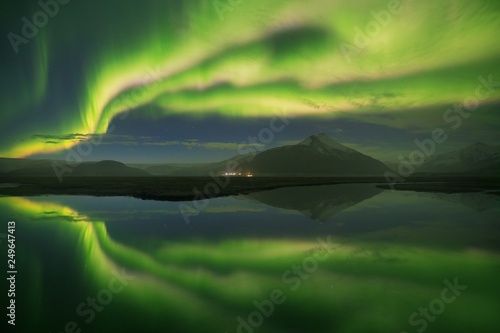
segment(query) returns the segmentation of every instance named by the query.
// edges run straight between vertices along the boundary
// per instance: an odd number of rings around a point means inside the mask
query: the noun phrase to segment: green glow
[[[104,221],[95,221],[67,206],[51,201],[4,197],[0,201],[0,207],[14,216],[22,216],[18,226],[26,240],[30,234],[38,238],[31,244],[23,243],[23,248],[30,260],[34,274],[30,274],[30,284],[33,296],[32,312],[44,317],[47,310],[40,306],[43,281],[48,281],[42,257],[35,256],[48,238],[54,249],[64,249],[66,256],[61,256],[59,263],[72,276],[83,277],[82,295],[93,295],[106,286],[113,277],[124,268],[135,277],[121,294],[115,295],[117,302],[112,308],[128,308],[130,315],[148,319],[152,324],[168,319],[171,324],[187,330],[195,330],[200,320],[206,324],[206,331],[236,330],[235,318],[254,311],[253,300],[267,300],[271,291],[277,288],[285,293],[287,300],[269,320],[276,332],[287,332],[287,318],[294,316],[306,317],[308,325],[315,322],[318,326],[335,328],[340,332],[352,332],[369,327],[376,331],[395,331],[406,328],[408,316],[420,306],[426,305],[441,294],[443,279],[458,277],[459,281],[471,286],[453,306],[449,306],[434,329],[456,327],[456,318],[471,323],[481,331],[493,324],[498,304],[498,294],[494,292],[497,280],[491,269],[499,260],[498,254],[468,250],[446,250],[404,245],[371,243],[332,239],[331,250],[324,261],[318,262],[318,268],[293,291],[293,282],[283,280],[283,274],[313,255],[320,245],[317,241],[284,239],[278,240],[239,239],[214,242],[195,240],[179,242],[165,241],[151,243],[146,239],[136,242],[132,246],[115,241],[108,233]],[[119,329],[123,324],[117,312],[117,320],[108,320],[105,325],[113,324],[113,329]],[[481,311],[481,315],[470,311],[470,304]]]
[[[206,114],[215,112],[226,116],[243,117],[268,116],[278,110],[291,115],[335,117],[339,112],[356,117],[361,115],[370,116],[379,111],[408,114],[408,124],[419,119],[417,109],[463,102],[466,97],[474,93],[478,75],[500,77],[498,62],[500,44],[491,41],[500,27],[497,2],[491,1],[403,2],[400,13],[391,15],[389,23],[370,38],[357,54],[350,54],[346,57],[341,48],[342,42],[356,46],[356,29],[366,30],[374,19],[371,13],[387,9],[387,1],[359,1],[348,2],[316,0],[305,2],[292,1],[246,2],[226,13],[222,22],[209,1],[193,1],[188,4],[165,3],[162,11],[157,4],[134,9],[146,23],[125,36],[123,29],[134,16],[117,16],[113,26],[106,29],[101,21],[97,35],[88,33],[96,40],[86,56],[85,78],[81,78],[79,100],[60,113],[60,120],[50,130],[51,134],[84,133],[104,133],[112,118],[125,111],[149,104],[157,107],[157,117],[173,114]],[[47,36],[40,36],[34,100],[47,93],[47,66],[60,51],[53,40],[66,40],[73,32],[54,28],[47,31]],[[2,156],[25,156],[38,153],[59,151],[74,144],[44,144],[28,139],[0,149]],[[330,107],[316,109],[304,103],[303,99],[313,99]],[[81,20],[76,11],[67,13],[62,24]],[[500,101],[500,93],[497,89],[482,102]],[[114,10],[110,5],[102,15],[112,15]]]

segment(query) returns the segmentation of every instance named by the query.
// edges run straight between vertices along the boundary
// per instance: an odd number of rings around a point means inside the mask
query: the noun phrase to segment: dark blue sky
[[[500,144],[498,108],[500,104],[500,45],[497,37],[500,26],[500,3],[496,1],[447,0],[440,2],[402,2],[399,8],[389,7],[386,0],[360,1],[265,1],[243,2],[222,11],[208,0],[126,2],[117,0],[53,2],[51,9],[35,1],[2,1],[0,15],[0,31],[6,36],[0,42],[1,61],[0,96],[0,157],[64,158],[70,149],[82,150],[93,138],[107,132],[101,145],[92,144],[92,153],[81,157],[87,160],[115,159],[125,162],[210,162],[238,154],[238,145],[270,128],[271,119],[279,113],[291,118],[284,130],[274,133],[272,140],[257,140],[259,150],[293,143],[322,131],[338,141],[381,160],[394,160],[415,150],[414,139],[428,139],[435,128],[444,128],[449,138],[436,149],[442,151],[457,149],[478,141],[490,144]],[[120,119],[126,110],[132,111],[126,119]],[[389,20],[380,22],[381,13]]]

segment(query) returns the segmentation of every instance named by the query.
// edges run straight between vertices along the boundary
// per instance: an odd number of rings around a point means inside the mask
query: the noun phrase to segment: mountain
[[[149,176],[153,175],[162,176],[207,176],[215,174],[222,174],[228,171],[228,165],[234,164],[241,170],[242,174],[251,173],[256,176],[282,176],[286,177],[295,176],[317,177],[326,176],[382,176],[389,168],[379,161],[345,146],[341,144],[321,132],[320,134],[308,137],[298,144],[279,147],[260,152],[237,155],[227,160],[214,163],[186,164],[142,164],[126,165],[116,161],[85,162],[74,167],[62,161],[57,162],[65,170],[65,166],[72,171],[64,174],[68,176]],[[27,177],[36,176],[51,177],[56,175],[50,160],[25,160],[5,159],[0,162],[0,172],[5,176],[14,176]]]
[[[0,173],[4,173],[9,172],[16,170],[30,168],[38,168],[49,167],[53,160],[41,159],[33,159],[11,158],[6,158],[0,157]],[[63,163],[61,160],[57,162]]]
[[[63,170],[68,170],[68,172],[64,172],[64,176],[95,176],[118,177],[139,177],[152,176],[149,173],[141,169],[129,167],[122,163],[114,161],[86,162],[73,166],[63,161],[38,160],[20,159],[1,159],[0,169],[5,172],[0,172],[0,176],[9,177],[58,177],[54,169],[52,163],[57,162],[59,167]]]
[[[228,164],[232,162],[238,164],[244,173],[248,172],[258,176],[382,176],[389,168],[381,162],[375,159],[349,148],[341,144],[321,132],[321,134],[309,136],[298,144],[279,147],[253,154],[236,156],[229,160],[224,161],[218,164],[213,171],[221,173]]]
[[[143,177],[152,176],[147,172],[140,169],[130,167],[120,162],[109,160],[97,162],[91,163],[93,162],[82,163],[74,168],[70,175],[71,176],[77,176],[118,177]]]
[[[435,173],[470,173],[488,175],[499,175],[500,165],[500,147],[487,145],[479,142],[473,144],[462,149],[441,154],[435,154],[429,157],[417,170],[418,172]]]
[[[60,165],[66,165],[66,162],[58,160],[48,160],[12,158],[0,158],[0,177],[52,177],[57,178],[56,173],[52,167],[52,163],[57,163]]]

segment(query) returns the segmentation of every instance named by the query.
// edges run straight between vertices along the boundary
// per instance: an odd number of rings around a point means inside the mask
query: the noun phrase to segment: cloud
[[[256,143],[252,144],[248,143],[247,144],[243,144],[232,142],[201,142],[193,140],[187,141],[167,141],[149,142],[145,142],[144,145],[153,146],[182,146],[186,147],[190,149],[197,148],[213,149],[222,150],[237,150],[243,148],[252,148],[263,147],[263,144]]]
[[[68,134],[58,135],[54,135],[40,134],[32,135],[31,138],[32,139],[36,141],[51,144],[58,144],[64,142],[78,142],[83,141],[87,139],[88,135],[77,133],[72,133]]]
[[[55,135],[38,134],[30,137],[34,140],[46,144],[72,144],[74,143],[79,144],[88,141],[96,145],[127,145],[136,146],[148,142],[156,140],[157,138],[150,136],[143,136],[135,137],[131,135],[103,134],[91,134],[69,133],[71,134]]]
[[[242,144],[234,142],[218,142],[214,141],[206,142],[201,142],[196,139],[190,139],[185,141],[171,140],[161,140],[157,137],[149,136],[140,136],[136,137],[131,135],[101,134],[89,134],[71,133],[73,134],[55,135],[49,135],[41,134],[33,135],[31,138],[46,144],[60,144],[66,142],[75,142],[80,143],[88,140],[96,142],[99,142],[99,145],[127,145],[138,146],[142,145],[147,146],[183,146],[189,149],[200,148],[222,150],[237,150],[241,148],[253,148],[262,147],[265,145],[258,143],[250,143]]]
[[[134,141],[138,139],[130,135],[101,134],[93,134],[69,133],[67,134],[56,135],[40,134],[32,135],[31,138],[36,141],[48,144],[59,144],[67,142],[70,143],[78,143],[83,142],[88,140],[92,140],[95,142],[100,142],[100,144],[128,144],[133,142],[134,145],[138,143]],[[144,140],[151,140],[153,137],[139,137]],[[129,139],[129,142],[124,141]]]

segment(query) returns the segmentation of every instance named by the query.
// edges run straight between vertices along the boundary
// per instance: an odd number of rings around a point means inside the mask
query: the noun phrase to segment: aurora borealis
[[[306,130],[299,125],[308,123],[307,130],[321,128],[332,133],[340,127],[342,141],[389,159],[387,151],[403,151],[410,148],[414,137],[426,136],[437,126],[450,128],[455,122],[443,120],[445,112],[455,104],[474,105],[478,85],[484,84],[480,89],[477,110],[464,119],[458,130],[450,130],[450,145],[469,144],[472,140],[498,144],[499,123],[495,114],[500,101],[500,46],[495,37],[500,28],[500,4],[494,0],[402,1],[327,0],[299,1],[280,0],[269,2],[252,0],[230,1],[147,1],[139,3],[112,0],[104,2],[73,0],[59,6],[59,10],[27,43],[19,44],[17,54],[7,36],[11,32],[21,36],[25,17],[29,20],[42,8],[34,1],[2,3],[1,26],[5,37],[1,46],[2,57],[0,157],[62,157],[66,150],[101,134],[129,136],[145,161],[152,158],[138,138],[152,123],[163,124],[161,129],[149,134],[160,141],[166,141],[165,130],[174,121],[187,128],[182,135],[167,138],[173,142],[197,139],[204,150],[230,149],[232,143],[244,142],[246,136],[227,133],[225,122],[232,124],[238,133],[249,131],[249,123],[267,120],[276,115],[295,117],[294,130],[284,134],[279,140],[299,140]],[[112,145],[113,157],[119,160],[127,157],[126,144]],[[196,122],[199,126],[189,132],[189,122]],[[179,143],[186,157],[189,148]]]
[[[15,283],[16,323],[6,332],[97,333],[160,332],[285,333],[408,333],[489,332],[500,327],[499,248],[500,184],[498,176],[500,137],[500,0],[53,0],[10,0],[0,3],[0,71],[0,221],[15,221]],[[0,231],[0,253],[14,255],[4,227]],[[435,152],[440,154],[427,169],[412,168]],[[251,164],[244,153],[267,150]]]

